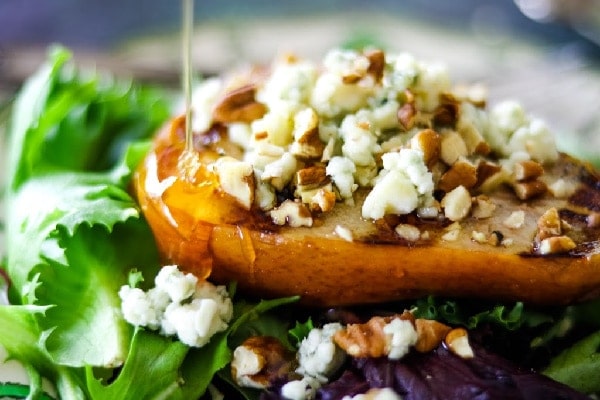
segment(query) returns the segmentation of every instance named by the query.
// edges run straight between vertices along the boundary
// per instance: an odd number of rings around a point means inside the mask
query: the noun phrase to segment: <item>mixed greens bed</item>
[[[6,197],[5,250],[0,281],[0,342],[10,358],[22,363],[29,377],[29,386],[0,382],[0,395],[38,399],[47,398],[42,381],[49,381],[56,391],[51,395],[64,399],[192,399],[230,390],[247,399],[258,398],[258,391],[235,388],[227,368],[234,348],[248,335],[265,334],[278,337],[287,346],[293,349],[326,310],[303,310],[295,308],[296,297],[271,300],[245,299],[236,295],[234,282],[228,289],[234,301],[234,317],[227,331],[215,335],[205,347],[192,349],[178,341],[125,323],[120,311],[119,288],[131,281],[144,287],[151,283],[160,266],[151,233],[129,191],[130,176],[149,148],[152,135],[171,115],[172,96],[160,90],[118,80],[98,71],[81,71],[74,67],[66,48],[52,48],[47,64],[26,82],[13,104],[9,130]],[[505,305],[428,298],[408,303],[381,306],[381,310],[412,308],[418,317],[434,319],[484,332],[493,328],[493,340],[487,339],[495,351],[528,367],[535,368],[585,393],[600,393],[600,301],[566,307],[547,309],[530,309],[521,303]],[[283,320],[280,315],[295,315],[292,320]],[[282,307],[292,308],[293,312],[280,312]]]

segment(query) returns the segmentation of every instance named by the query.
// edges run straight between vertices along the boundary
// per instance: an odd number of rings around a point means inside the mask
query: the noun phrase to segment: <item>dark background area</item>
[[[338,13],[342,11],[375,11],[386,14],[419,19],[436,25],[474,32],[478,29],[494,29],[511,31],[527,40],[540,41],[559,48],[568,46],[583,57],[597,60],[600,56],[600,48],[595,41],[596,27],[590,27],[590,9],[598,6],[598,1],[568,1],[572,6],[567,10],[548,10],[553,1],[469,0],[409,0],[405,1],[383,0],[311,0],[278,2],[267,0],[235,1],[197,1],[195,5],[196,22],[215,21],[231,22],[240,19],[251,19]],[[72,48],[101,49],[112,49],[128,38],[172,32],[180,28],[181,2],[173,0],[1,0],[0,5],[0,46],[41,46],[58,41]]]

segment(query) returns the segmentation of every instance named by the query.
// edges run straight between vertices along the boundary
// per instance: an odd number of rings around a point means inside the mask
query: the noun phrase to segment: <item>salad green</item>
[[[59,397],[65,399],[90,398],[94,399],[195,398],[204,393],[214,374],[230,361],[227,338],[235,329],[214,339],[205,348],[191,350],[182,343],[130,327],[120,315],[119,288],[128,282],[130,270],[136,269],[147,277],[155,276],[160,265],[150,230],[141,217],[139,209],[127,190],[132,171],[147,151],[151,135],[170,115],[166,94],[128,82],[115,81],[107,75],[79,71],[69,62],[70,54],[65,48],[53,48],[48,61],[24,86],[15,102],[10,126],[9,173],[6,194],[7,235],[5,268],[11,283],[8,294],[11,305],[0,305],[0,344],[5,347],[10,357],[21,362],[29,373],[31,384],[30,398],[42,398],[41,377],[55,383]],[[283,299],[244,309],[238,321],[248,320],[272,307],[295,299]]]
[[[234,348],[250,335],[267,334],[279,337],[288,348],[294,348],[314,325],[309,317],[299,321],[285,321],[270,311],[276,307],[286,307],[298,299],[293,297],[255,303],[234,297],[234,318],[227,331],[215,335],[205,347],[192,349],[177,341],[127,324],[120,312],[119,288],[127,283],[143,286],[155,276],[160,265],[152,235],[128,189],[132,173],[149,148],[151,136],[170,116],[169,95],[157,89],[117,80],[96,71],[81,71],[75,68],[66,49],[58,47],[51,50],[48,62],[23,87],[14,104],[9,132],[8,183],[6,189],[6,260],[3,266],[10,280],[10,286],[0,288],[7,293],[9,304],[0,304],[0,343],[11,357],[23,364],[31,380],[26,392],[20,385],[0,385],[0,393],[16,392],[31,399],[49,398],[42,388],[43,378],[53,383],[59,398],[66,399],[188,399],[202,397],[215,381],[232,382],[227,369]],[[518,330],[531,353],[544,354],[544,362],[535,366],[545,368],[548,375],[587,393],[600,393],[600,380],[593,378],[600,372],[600,302],[553,309],[529,309],[525,305],[473,304],[429,297],[404,306],[415,309],[415,315],[474,328],[486,324],[496,327],[511,341]],[[239,395],[249,399],[258,397],[256,391],[239,389]],[[235,288],[232,284],[229,295],[235,296]]]

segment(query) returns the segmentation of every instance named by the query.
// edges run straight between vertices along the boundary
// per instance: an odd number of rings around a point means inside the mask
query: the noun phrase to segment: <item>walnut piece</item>
[[[239,385],[243,387],[249,387],[261,389],[267,388],[273,381],[291,376],[296,366],[294,354],[286,349],[278,339],[268,336],[255,336],[247,339],[239,346],[234,350],[233,359],[231,363],[231,374]]]
[[[215,106],[213,110],[213,120],[216,122],[228,123],[235,122],[244,122],[249,123],[262,117],[267,111],[267,107],[263,104],[255,100],[256,88],[253,84],[248,84],[227,93],[224,96]]]
[[[415,348],[418,352],[425,353],[433,350],[439,346],[452,328],[438,321],[419,318],[415,320],[415,325],[418,337]]]
[[[409,321],[414,324],[414,317],[409,311],[402,314],[385,317],[375,316],[365,323],[349,324],[343,329],[336,332],[334,336],[334,342],[351,356],[359,358],[364,357],[380,357],[387,356],[389,351],[389,345],[387,335],[384,331],[385,327],[396,318],[403,320]]]

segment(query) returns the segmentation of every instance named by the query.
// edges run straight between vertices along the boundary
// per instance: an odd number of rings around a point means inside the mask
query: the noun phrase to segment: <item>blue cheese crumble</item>
[[[193,274],[181,272],[174,264],[162,267],[155,279],[155,286],[147,291],[127,285],[122,286],[118,292],[122,302],[121,307],[122,314],[126,321],[135,326],[145,327],[152,330],[157,330],[165,336],[176,336],[182,342],[191,347],[203,347],[213,335],[226,329],[233,314],[233,307],[225,286],[216,286],[206,281],[199,281]]]
[[[215,162],[214,167],[224,183],[221,189],[234,197],[244,209],[257,208],[272,218],[274,223],[296,226],[312,226],[316,215],[329,212],[337,202],[355,204],[360,190],[362,217],[369,220],[378,220],[386,216],[414,213],[422,219],[446,218],[457,222],[471,215],[469,202],[478,195],[486,193],[511,180],[515,164],[525,161],[547,164],[556,161],[559,155],[553,134],[544,122],[528,114],[518,102],[506,101],[487,107],[485,94],[476,88],[471,91],[453,85],[445,65],[420,60],[410,53],[385,53],[378,49],[352,50],[332,49],[319,64],[288,55],[277,60],[265,71],[206,80],[195,92],[193,99],[194,131],[200,135],[214,124],[226,125],[229,140],[241,149],[240,161]],[[262,112],[236,119],[215,118],[215,110],[256,105]],[[477,178],[477,166],[482,163],[499,170],[494,176],[481,180]],[[307,171],[316,167],[325,172],[308,183],[300,181]],[[246,87],[246,104],[227,95],[241,87]]]

